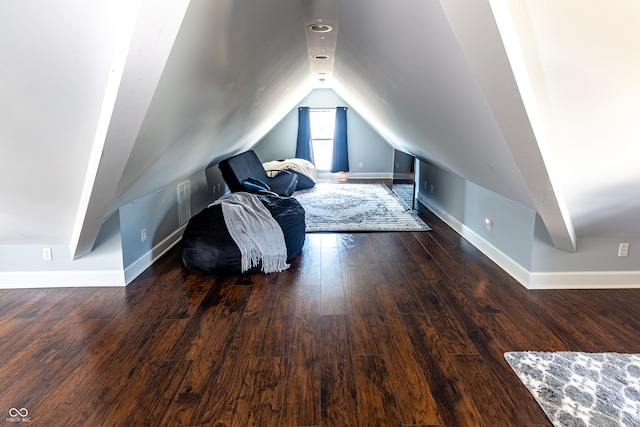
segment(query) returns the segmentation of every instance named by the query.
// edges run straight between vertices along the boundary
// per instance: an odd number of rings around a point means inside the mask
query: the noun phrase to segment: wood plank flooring
[[[203,276],[182,269],[179,247],[173,249],[126,288],[0,290],[0,409],[8,419],[10,408],[27,408],[30,426],[452,426],[549,426],[546,416],[503,359],[504,351],[531,350],[541,351],[640,352],[640,290],[575,290],[527,291],[429,212],[423,214],[432,232],[401,233],[308,234],[302,255],[294,261],[290,270],[278,274],[235,276]]]

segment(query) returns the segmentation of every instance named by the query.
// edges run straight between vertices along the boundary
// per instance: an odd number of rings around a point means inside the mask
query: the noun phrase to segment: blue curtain
[[[349,170],[347,134],[347,107],[337,107],[336,111],[335,130],[334,135],[333,154],[331,172],[348,172]]]
[[[311,132],[309,113],[311,108],[307,107],[299,107],[298,128],[296,151],[295,157],[307,160],[313,163],[314,161],[313,156]]]

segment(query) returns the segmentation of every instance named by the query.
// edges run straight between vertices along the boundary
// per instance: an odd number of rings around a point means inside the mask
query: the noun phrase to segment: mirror
[[[394,156],[392,184],[392,191],[398,195],[407,205],[409,209],[413,210],[415,206],[415,157],[413,156],[398,150],[394,150]]]

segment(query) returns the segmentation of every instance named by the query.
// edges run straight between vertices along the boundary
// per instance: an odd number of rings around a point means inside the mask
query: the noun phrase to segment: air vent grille
[[[178,187],[178,208],[179,226],[185,225],[189,220],[191,216],[190,187],[190,181],[186,181],[179,184]]]

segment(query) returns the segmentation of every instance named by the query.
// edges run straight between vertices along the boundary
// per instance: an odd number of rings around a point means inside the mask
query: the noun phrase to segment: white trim
[[[160,242],[139,258],[123,270],[126,284],[128,284],[148,268],[170,249],[181,240],[186,224],[185,224],[170,235]]]
[[[322,180],[339,179],[393,179],[393,173],[381,172],[341,172],[337,173],[325,172],[318,172],[318,179]]]
[[[0,289],[60,288],[79,287],[124,287],[132,281],[181,240],[186,225],[175,231],[169,236],[155,246],[124,270],[120,269],[113,270],[53,271],[34,271],[0,272]]]
[[[82,287],[121,287],[125,286],[124,276],[122,270],[97,270],[95,271],[58,271],[4,272],[0,273],[0,289],[53,288]]]
[[[581,271],[573,272],[531,272],[505,254],[458,220],[444,211],[433,205],[427,206],[419,193],[417,200],[427,209],[431,211],[455,231],[468,241],[527,289],[603,289],[640,288],[640,271],[597,271],[585,272]]]
[[[570,272],[530,273],[530,277],[528,289],[609,289],[632,288],[640,288],[640,271],[594,271],[592,272]]]
[[[530,277],[530,272],[525,268],[507,255],[481,237],[476,233],[464,225],[461,235],[484,254],[497,264],[524,287],[529,288],[528,284]]]
[[[484,254],[497,264],[523,286],[528,288],[529,271],[516,262],[462,223],[457,219],[446,212],[432,205],[428,207],[421,199],[420,194],[418,194],[418,201],[424,206],[431,211],[454,230],[463,237]]]
[[[122,13],[118,15],[123,17],[116,30],[117,39],[111,69],[105,86],[104,95],[98,116],[98,120],[90,151],[78,207],[76,213],[71,236],[70,249],[73,258],[75,259],[91,251],[93,245],[104,216],[104,211],[98,214],[91,212],[92,196],[96,198],[96,184],[100,182],[101,164],[105,159],[105,146],[125,72],[127,61],[134,36],[138,17],[140,13],[140,1],[138,1],[132,9],[136,13]],[[131,142],[128,153],[121,143],[115,153],[119,163],[109,158],[108,174],[113,174],[114,164],[122,164],[122,169],[128,159],[130,150],[133,145]],[[118,182],[114,177],[112,184],[114,194]],[[93,204],[104,205],[93,200]],[[105,191],[101,185],[100,191]],[[109,200],[114,195],[110,193]]]

